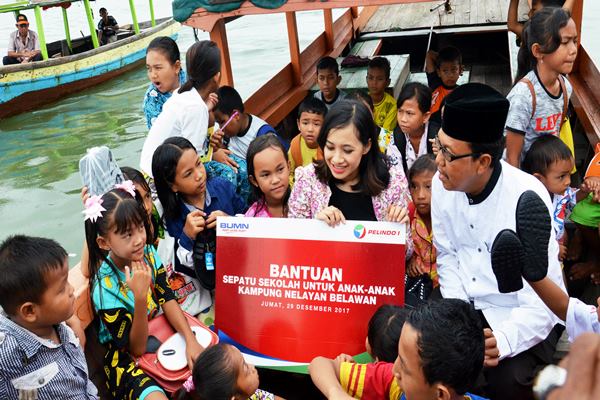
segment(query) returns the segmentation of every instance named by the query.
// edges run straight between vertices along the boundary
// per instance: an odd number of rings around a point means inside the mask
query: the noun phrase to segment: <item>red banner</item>
[[[343,226],[331,228],[320,221],[310,220],[251,218],[219,218],[217,245],[216,328],[224,335],[256,357],[253,362],[259,365],[278,366],[290,366],[286,362],[305,364],[318,355],[334,357],[342,352],[354,355],[363,353],[368,321],[375,310],[383,304],[404,304],[404,254],[405,226],[401,224],[357,221],[349,221]]]

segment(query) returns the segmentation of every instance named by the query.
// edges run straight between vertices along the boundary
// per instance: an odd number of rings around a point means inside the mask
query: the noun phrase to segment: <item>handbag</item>
[[[416,308],[427,303],[427,300],[433,290],[433,281],[428,273],[415,277],[409,277],[406,273],[405,278],[405,306],[408,308]]]
[[[213,290],[215,287],[216,273],[215,269],[216,263],[216,229],[206,229],[198,234],[193,247],[193,263],[196,276],[203,287],[208,290]]]
[[[180,388],[185,380],[191,375],[191,371],[187,366],[177,371],[171,371],[163,367],[158,359],[157,347],[166,341],[176,333],[164,314],[162,314],[148,321],[148,344],[147,352],[136,360],[136,365],[151,377],[167,392],[174,392]],[[204,347],[218,343],[218,336],[194,317],[184,312],[184,315],[191,327],[200,327],[210,334],[210,343],[201,343]]]

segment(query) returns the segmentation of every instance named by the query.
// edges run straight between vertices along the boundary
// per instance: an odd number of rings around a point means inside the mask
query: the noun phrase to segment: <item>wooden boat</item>
[[[157,36],[169,36],[176,39],[181,24],[169,18],[155,20],[151,1],[151,21],[138,23],[132,2],[133,24],[122,26],[118,33],[117,41],[100,47],[88,0],[83,0],[91,35],[75,39],[70,38],[67,9],[63,7],[72,2],[28,0],[14,2],[7,5],[0,5],[0,13],[17,12],[28,9],[34,9],[35,13],[43,61],[5,66],[0,66],[0,119],[34,109],[57,100],[64,96],[101,83],[143,65],[147,46]],[[63,19],[66,39],[46,44],[42,21],[42,7],[62,6]]]

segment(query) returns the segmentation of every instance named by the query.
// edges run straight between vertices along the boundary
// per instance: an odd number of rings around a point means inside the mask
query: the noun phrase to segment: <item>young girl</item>
[[[529,71],[525,77],[515,85],[507,97],[511,103],[506,123],[506,160],[514,166],[518,167],[528,149],[537,137],[545,135],[559,136],[573,87],[563,75],[570,73],[577,54],[577,31],[575,23],[567,11],[560,8],[545,7],[534,15],[523,32],[523,38],[528,61],[526,63]]]
[[[158,239],[163,237],[163,228],[157,211],[152,201],[151,190],[147,180],[146,180],[141,172],[131,167],[122,167],[121,170],[125,179],[132,181],[143,202],[144,207],[148,215],[150,223],[152,243],[156,246],[158,242]]]
[[[152,126],[144,143],[141,155],[140,164],[141,170],[152,177],[152,159],[155,149],[169,137],[180,136],[188,139],[203,157],[208,152],[209,142],[207,133],[209,125],[209,113],[218,101],[215,92],[218,88],[220,80],[221,59],[219,49],[213,41],[200,41],[193,44],[186,53],[186,62],[188,79],[165,104],[163,110]]]
[[[93,196],[86,200],[85,221],[86,240],[89,251],[91,275],[90,282],[93,307],[100,320],[99,341],[108,347],[104,362],[108,389],[114,399],[138,398],[143,399],[167,399],[166,395],[153,379],[136,367],[135,358],[145,354],[149,335],[148,320],[154,317],[162,309],[168,321],[186,339],[186,353],[190,367],[198,354],[203,350],[195,338],[166,280],[165,270],[152,245],[148,243],[149,233],[147,213],[140,202],[135,197],[139,196],[130,180],[101,196]]]
[[[411,236],[414,246],[414,251],[412,256],[407,263],[406,272],[409,277],[417,277],[423,274],[428,274],[431,278],[436,288],[438,284],[436,261],[436,250],[433,245],[432,236],[431,213],[431,189],[432,179],[437,169],[434,157],[429,153],[418,158],[409,170],[409,188],[412,199],[412,203],[409,206]]]
[[[215,177],[208,178],[204,166],[198,157],[196,149],[187,139],[180,137],[170,137],[156,149],[151,163],[158,196],[164,209],[164,219],[168,232],[175,240],[175,270],[192,277],[197,277],[206,289],[213,289],[216,247],[216,216],[234,215],[245,211],[245,203],[235,192],[234,186],[223,178]]]
[[[431,89],[427,86],[423,84],[414,82],[404,86],[398,98],[397,103],[398,112],[397,117],[398,125],[394,132],[394,142],[401,154],[404,170],[408,171],[417,158],[426,154],[433,154],[432,142],[440,128],[440,125],[430,120],[430,110],[432,94]]]
[[[150,43],[146,52],[146,65],[148,78],[151,82],[145,94],[143,104],[143,108],[148,128],[150,129],[155,120],[161,112],[166,101],[172,96],[173,92],[186,82],[186,72],[181,68],[180,53],[179,48],[174,40],[169,37],[163,36],[153,39]]]
[[[248,176],[252,186],[254,202],[245,214],[246,217],[287,217],[287,202],[290,194],[289,179],[290,172],[287,152],[276,135],[268,134],[256,138],[249,146],[247,154]]]
[[[233,346],[226,344],[220,343],[209,347],[198,357],[195,363],[192,376],[176,394],[175,398],[181,400],[189,399],[208,400],[284,400],[279,397],[258,388],[259,384],[259,377],[256,369],[252,364],[247,364],[239,350]]]
[[[408,191],[406,179],[400,166],[389,166],[386,158],[379,150],[376,144],[378,130],[367,107],[359,101],[341,101],[330,108],[318,138],[318,145],[324,149],[324,159],[307,166],[296,169],[295,182],[288,204],[290,218],[316,218],[324,221],[332,227],[343,222],[347,219],[358,220],[404,222],[408,220],[406,206],[408,202]],[[407,248],[411,245],[407,239]]]

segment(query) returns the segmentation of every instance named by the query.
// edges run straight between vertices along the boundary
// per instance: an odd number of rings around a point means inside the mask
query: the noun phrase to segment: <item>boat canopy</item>
[[[63,0],[23,0],[19,1],[9,0],[0,0],[0,13],[15,12],[28,9],[34,9],[37,7],[41,7],[45,9],[53,7],[59,7],[68,8],[72,2],[82,1],[80,0],[65,1]]]

